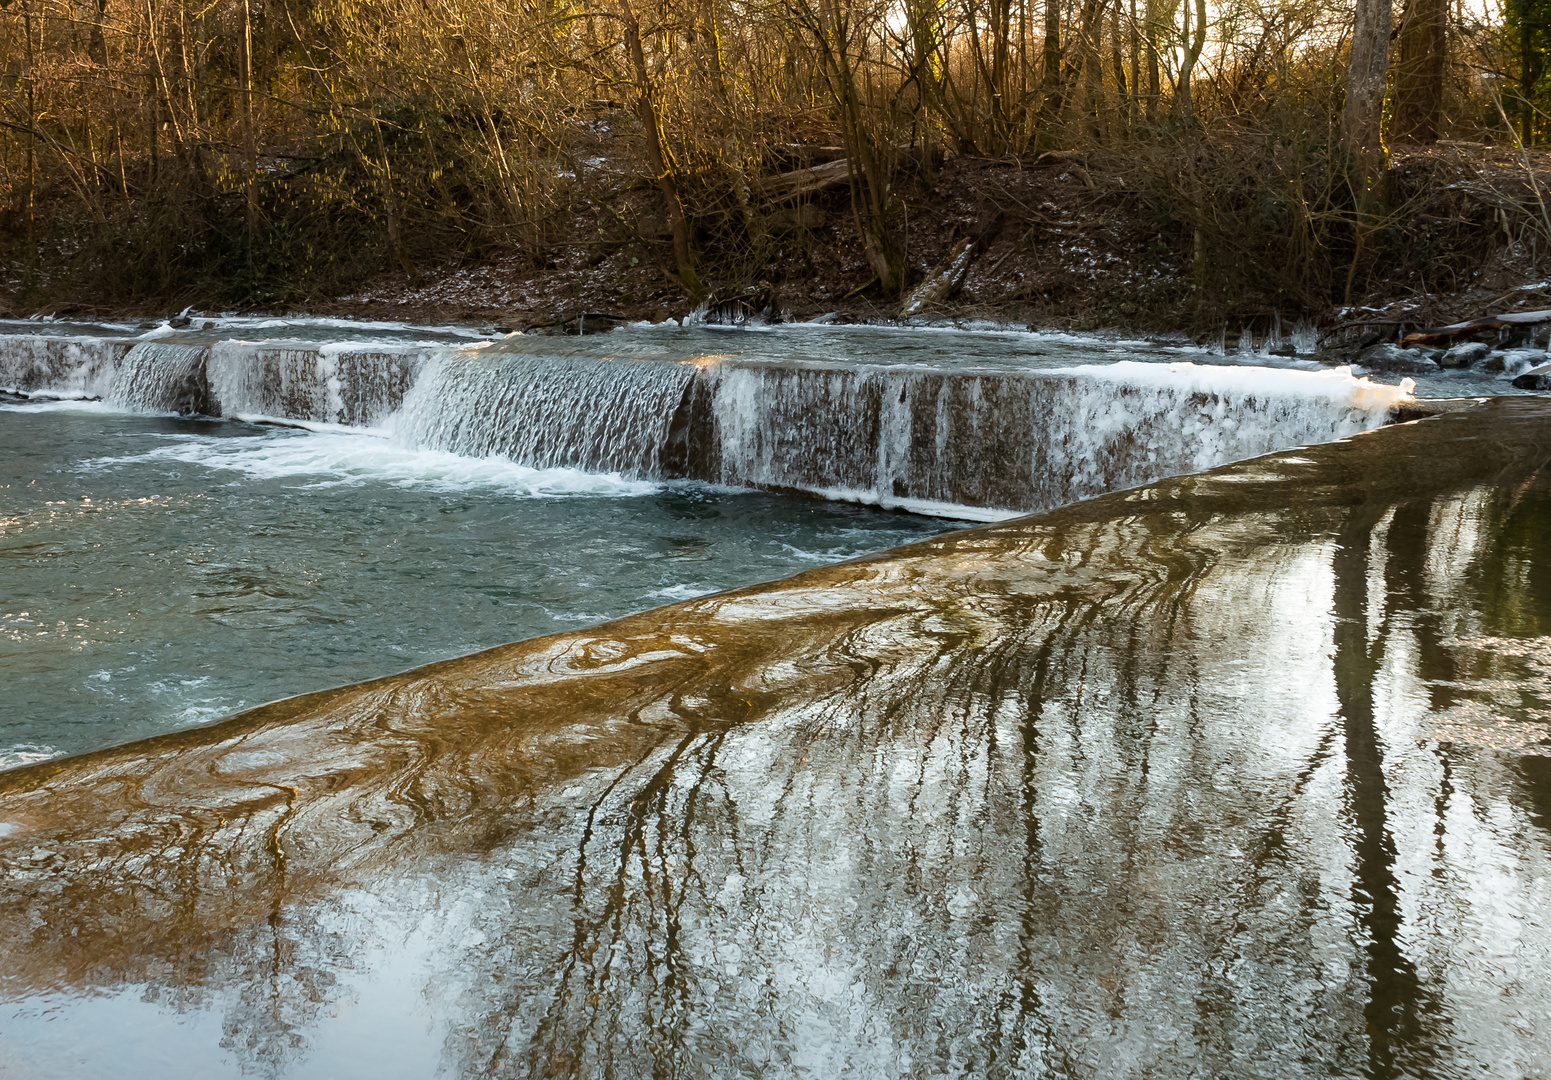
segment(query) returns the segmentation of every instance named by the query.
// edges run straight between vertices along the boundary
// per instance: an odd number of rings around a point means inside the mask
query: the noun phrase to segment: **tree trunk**
[[[1129,85],[1130,95],[1127,108],[1127,124],[1129,129],[1134,130],[1139,119],[1138,100],[1140,93],[1140,57],[1141,45],[1137,17],[1137,0],[1130,0],[1129,21]]]
[[[679,281],[694,300],[702,299],[704,288],[694,263],[687,220],[684,212],[670,150],[667,146],[644,49],[639,23],[629,0],[617,0],[624,28],[625,44],[635,78],[637,95],[636,111],[647,137],[648,161],[655,174],[654,179],[662,198],[671,233]]]
[[[904,8],[908,20],[911,51],[910,74],[917,86],[918,113],[922,118],[923,171],[930,176],[932,168],[930,114],[935,112],[947,119],[942,100],[941,65],[942,33],[942,15],[938,0],[908,0]]]
[[[1341,124],[1342,145],[1353,163],[1360,203],[1366,207],[1380,199],[1382,183],[1388,164],[1388,152],[1383,140],[1382,117],[1387,68],[1387,57],[1391,25],[1391,0],[1356,0],[1355,20],[1348,71],[1346,98]]]
[[[1146,0],[1145,15],[1146,48],[1147,64],[1147,95],[1145,109],[1145,118],[1149,124],[1155,122],[1161,94],[1160,58],[1158,49],[1157,16],[1155,10],[1155,0]]]
[[[1521,20],[1519,54],[1520,68],[1518,101],[1521,127],[1520,140],[1523,146],[1533,145],[1534,94],[1543,66],[1532,62],[1535,53],[1532,23],[1527,19]]]
[[[787,10],[809,38],[831,96],[847,158],[852,213],[867,261],[886,297],[898,297],[905,286],[907,267],[904,250],[888,224],[896,197],[892,184],[896,152],[887,127],[875,122],[879,111],[865,98],[858,79],[862,48],[873,27],[860,28],[852,21],[853,9],[841,0],[788,0]]]
[[[992,62],[988,91],[990,96],[991,114],[1001,153],[1012,153],[1010,111],[1008,107],[1010,39],[1012,6],[1010,0],[992,0],[990,7],[990,31],[992,35]]]
[[[401,214],[392,174],[391,161],[379,121],[373,118],[373,126],[378,154],[381,161],[381,180],[380,187],[384,202],[386,229],[391,250],[407,278],[412,281],[417,280],[418,272],[404,244],[401,225]]]
[[[904,288],[907,270],[905,255],[887,223],[892,199],[892,150],[873,136],[863,121],[861,99],[849,56],[844,50],[845,36],[838,18],[833,23],[837,30],[836,38],[841,47],[831,54],[834,67],[834,90],[840,106],[842,135],[850,164],[851,200],[854,218],[863,242],[864,254],[886,297],[897,297]]]
[[[154,193],[158,181],[159,167],[159,130],[161,125],[160,104],[160,96],[154,84],[154,75],[152,79],[153,85],[149,105],[149,141],[148,194]]]
[[[30,4],[24,4],[22,11],[27,71],[25,96],[27,112],[26,171],[24,199],[28,271],[25,284],[30,288],[37,279],[38,255],[35,231],[35,213],[37,178],[36,133],[37,126],[36,87],[37,59],[34,52],[32,32],[32,14]]]
[[[1128,80],[1122,46],[1124,40],[1121,30],[1121,3],[1117,0],[1111,16],[1111,44],[1112,62],[1117,95],[1117,123],[1120,128],[1129,132],[1131,124],[1130,100],[1134,81]]]
[[[100,67],[106,67],[108,62],[104,30],[108,0],[96,0],[97,14],[92,24],[88,41],[88,57]]]
[[[1410,0],[1400,31],[1400,58],[1396,81],[1396,105],[1392,130],[1395,138],[1424,143],[1434,143],[1439,135],[1446,59],[1448,6],[1447,0]]]
[[[1042,129],[1039,142],[1041,146],[1048,148],[1052,143],[1052,129],[1060,115],[1064,99],[1062,67],[1061,22],[1061,0],[1045,0],[1042,87],[1043,92],[1042,113]]]
[[[1089,138],[1100,142],[1105,134],[1102,127],[1103,103],[1103,78],[1101,40],[1105,10],[1104,0],[1084,0],[1081,15],[1080,34],[1081,38],[1082,86],[1081,110],[1083,115],[1083,125]]]
[[[241,0],[241,23],[240,72],[244,158],[246,221],[250,242],[257,225],[258,209],[256,178],[256,134],[253,115],[253,60],[250,0]]]
[[[1195,24],[1193,29],[1191,23],[1191,0],[1182,2],[1184,54],[1181,63],[1177,86],[1175,103],[1178,119],[1192,124],[1196,120],[1192,91],[1192,80],[1193,70],[1204,48],[1206,25],[1205,0],[1194,0]]]

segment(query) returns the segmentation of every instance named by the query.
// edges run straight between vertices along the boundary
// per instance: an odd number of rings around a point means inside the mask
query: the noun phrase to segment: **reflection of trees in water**
[[[1477,566],[1477,584],[1483,598],[1482,615],[1487,632],[1509,637],[1551,636],[1551,479],[1544,471],[1514,493],[1500,527],[1493,532],[1497,540]],[[1542,828],[1542,843],[1551,844],[1551,746],[1542,746],[1538,754],[1521,757],[1514,791],[1534,823]],[[1545,690],[1524,703],[1544,716],[1551,705],[1551,689]],[[1536,683],[1543,687],[1548,671],[1536,671]]]
[[[1402,637],[1409,648],[1410,674],[1426,691],[1431,712],[1440,714],[1484,693],[1506,658],[1483,654],[1476,641],[1544,635],[1551,612],[1551,507],[1542,472],[1507,490],[1491,488],[1356,509],[1340,533],[1333,559],[1334,668],[1346,761],[1345,810],[1351,821],[1354,862],[1353,901],[1362,929],[1370,992],[1364,1013],[1369,1044],[1366,1076],[1385,1077],[1438,1075],[1457,1066],[1442,976],[1451,960],[1435,948],[1426,980],[1407,951],[1395,841],[1389,822],[1391,794],[1375,712],[1375,694],[1389,647]],[[1471,789],[1488,789],[1507,763],[1500,755],[1442,741],[1430,742],[1438,771],[1433,800],[1436,876],[1448,873],[1448,816],[1461,766],[1475,774]],[[1458,544],[1458,537],[1440,535],[1446,523],[1465,517],[1475,543]],[[1376,564],[1382,568],[1383,589],[1375,612],[1369,581]],[[1545,671],[1525,682],[1545,706]],[[1536,758],[1522,758],[1519,772],[1534,772]],[[1534,821],[1533,794],[1525,807]]]
[[[1298,1060],[1368,1076],[1431,1075],[1452,1069],[1451,1024],[1436,969],[1424,979],[1407,951],[1374,686],[1396,633],[1414,639],[1415,676],[1448,682],[1457,658],[1442,642],[1441,613],[1426,589],[1429,500],[1353,508],[1340,526],[1328,565],[1335,716],[1296,768],[1256,791],[1252,740],[1225,740],[1221,701],[1202,701],[1224,660],[1200,591],[1286,577],[1298,569],[1274,543],[1247,557],[1203,534],[1111,595],[964,596],[845,633],[821,662],[854,669],[854,681],[745,727],[717,723],[703,701],[685,736],[620,774],[594,808],[571,858],[572,937],[548,981],[498,1005],[486,1000],[487,1037],[457,1055],[470,1074],[528,1075],[772,1075],[804,1068],[959,1070],[983,1076],[1281,1068]],[[1345,893],[1319,879],[1326,852],[1302,821],[1334,812],[1351,860]],[[1349,974],[1332,980],[1315,956],[1331,921],[1347,927]],[[1149,542],[1120,534],[1146,524],[1128,520],[1097,541],[1141,552]],[[1324,802],[1319,774],[1337,769],[1339,804]],[[1444,745],[1438,828],[1454,780]],[[1219,848],[1240,843],[1243,864],[1223,862]],[[1269,728],[1278,717],[1247,712],[1242,721]],[[1370,601],[1371,572],[1382,565],[1382,586]],[[1275,657],[1251,657],[1268,672]]]
[[[339,1002],[339,976],[351,969],[349,942],[337,934],[321,934],[316,924],[307,925],[304,931],[279,915],[245,941],[236,967],[247,971],[231,979],[237,1000],[228,1006],[223,1023],[222,1047],[232,1052],[244,1069],[275,1076],[282,1075],[290,1065],[306,1056],[310,1034],[328,1010]]]
[[[1159,889],[1156,843],[1177,842],[1162,871],[1171,877],[1209,842],[1187,795],[1224,767],[1242,768],[1241,749],[1213,747],[1192,690],[1206,661],[1176,639],[1188,633],[1191,594],[1210,573],[1275,574],[1275,559],[1228,568],[1206,539],[1199,550],[1171,553],[1110,594],[1075,587],[1055,596],[960,597],[841,635],[823,662],[856,670],[854,681],[748,729],[695,720],[685,738],[623,775],[593,810],[573,864],[573,935],[537,1017],[530,997],[487,1012],[491,1037],[462,1059],[468,1071],[519,1074],[680,1075],[712,1063],[720,1075],[780,1072],[797,1066],[862,1064],[1009,1076],[1039,1069],[1080,1074],[1098,1042],[1148,1022],[1140,1012],[1204,1011],[1165,1041],[1186,1045],[1201,1037],[1222,1061],[1260,1018],[1255,1004],[1193,972],[1194,990],[1148,1006],[1164,975],[1128,952],[1195,948],[1194,962],[1226,970],[1210,943],[1235,932],[1232,911],[1182,918]],[[1088,539],[1142,557],[1164,543],[1132,519]],[[1171,774],[1156,796],[1148,790],[1156,751]],[[1157,747],[1161,727],[1194,729]],[[1080,791],[1068,824],[1062,788]],[[1233,901],[1251,909],[1264,899],[1253,892]]]
[[[210,826],[224,844],[170,833],[157,842],[191,852],[188,873],[164,868],[144,909],[197,924],[223,874],[273,905],[250,933],[216,943],[204,969],[187,956],[156,992],[175,1007],[226,1009],[225,1044],[253,1071],[279,1073],[301,1057],[360,946],[360,924],[291,915],[279,853],[319,840],[353,856],[381,836],[369,874],[435,883],[399,899],[408,920],[462,904],[467,922],[449,919],[434,1000],[448,1015],[448,1071],[467,1075],[766,1076],[796,1073],[1027,1075],[1443,1075],[1457,1072],[1472,1043],[1448,968],[1476,962],[1466,935],[1405,924],[1419,888],[1438,906],[1469,904],[1471,858],[1450,823],[1451,804],[1508,789],[1531,821],[1546,820],[1545,775],[1475,747],[1436,743],[1416,753],[1393,737],[1386,687],[1403,680],[1436,712],[1478,695],[1472,683],[1523,664],[1467,644],[1484,636],[1541,635],[1551,608],[1546,497],[1535,483],[1476,498],[1470,538],[1440,570],[1440,508],[1459,495],[1378,494],[1300,506],[1199,504],[969,534],[917,569],[905,558],[849,580],[813,575],[758,602],[726,599],[715,647],[676,654],[663,629],[544,653],[541,678],[456,666],[463,688],[402,684],[422,727],[381,706],[398,753],[387,768],[361,750],[302,814],[350,813],[279,845],[289,802]],[[1397,830],[1418,804],[1432,812],[1437,880],[1405,879]],[[622,654],[670,657],[629,668]]]
[[[317,904],[304,911],[278,911],[269,919],[212,945],[208,955],[180,967],[151,972],[152,979],[144,986],[143,999],[182,1015],[210,1011],[222,1014],[220,1047],[230,1052],[244,1073],[279,1077],[308,1056],[314,1031],[348,991],[340,978],[354,968],[353,947],[360,939],[335,922]]]
[[[1378,636],[1369,644],[1369,571],[1374,528],[1388,507],[1381,505],[1354,511],[1339,536],[1333,558],[1334,669],[1345,752],[1345,813],[1350,817],[1355,860],[1352,898],[1366,942],[1368,999],[1363,1011],[1369,1045],[1367,1075],[1383,1080],[1404,1075],[1430,1076],[1438,1062],[1440,1038],[1447,1023],[1435,994],[1421,984],[1415,965],[1402,948],[1399,884],[1394,871],[1397,851],[1387,823],[1389,791],[1384,772],[1383,749],[1375,724],[1374,685],[1389,637],[1391,611],[1386,609]],[[1421,506],[1398,506],[1387,534],[1404,542],[1390,545],[1385,608],[1392,597],[1417,608],[1416,575],[1423,569],[1414,556],[1425,555],[1425,516],[1418,520]],[[1420,532],[1422,544],[1407,543]]]

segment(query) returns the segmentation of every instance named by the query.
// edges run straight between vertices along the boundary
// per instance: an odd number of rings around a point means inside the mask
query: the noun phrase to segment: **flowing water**
[[[1506,401],[1093,500],[1033,518],[951,534],[882,555],[257,710],[210,728],[0,775],[0,1066],[29,1077],[212,1075],[405,1076],[1543,1077],[1551,1066],[1551,406]]]
[[[115,415],[66,404],[0,407],[0,671],[6,699],[0,714],[0,766],[156,734],[291,694],[402,670],[415,665],[869,552],[940,530],[942,522],[808,500],[660,484],[396,448],[380,435]]]
[[[911,334],[874,328],[808,327],[758,331],[630,327],[590,339],[516,335],[472,343],[381,341],[242,341],[210,332],[155,332],[151,339],[115,341],[104,336],[0,337],[0,383],[27,397],[96,396],[119,408],[383,428],[399,448],[505,459],[534,468],[564,467],[649,480],[686,479],[721,485],[791,491],[953,517],[1002,518],[1291,446],[1343,437],[1378,425],[1415,389],[1410,380],[1393,386],[1354,377],[1347,369],[1309,370],[1223,363],[1202,353],[1130,343],[1043,339],[1029,334]]]
[[[1142,343],[824,326],[749,331],[634,327],[590,339],[500,337],[467,328],[224,319],[192,330],[42,325],[0,341],[0,1076],[618,1076],[1423,1077],[1551,1075],[1551,722],[1551,407],[1538,398],[1451,403],[1439,417],[1382,426],[1480,373],[1413,388],[1287,362],[1276,367]],[[920,540],[970,517],[1006,523]]]
[[[0,727],[0,766],[152,734],[323,685],[389,673],[414,664],[872,551],[940,528],[918,518],[843,510],[834,499],[962,518],[998,519],[1282,448],[1343,437],[1382,423],[1404,392],[1337,371],[1287,371],[1124,359],[1124,348],[1081,341],[1065,351],[1033,347],[1029,335],[913,335],[811,327],[786,333],[638,327],[586,339],[513,336],[494,341],[440,329],[348,324],[246,322],[216,328],[126,336],[122,328],[45,325],[52,332],[0,337],[0,381],[13,391],[0,423],[5,458],[0,623],[11,706]],[[311,331],[322,340],[241,340],[232,333]],[[750,494],[749,489],[823,495],[832,505]]]

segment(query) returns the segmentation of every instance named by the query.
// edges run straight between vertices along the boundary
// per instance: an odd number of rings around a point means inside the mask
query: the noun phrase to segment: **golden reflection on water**
[[[211,727],[0,774],[0,992],[25,1006],[0,1052],[37,1053],[40,1009],[82,1032],[78,1046],[132,1075],[135,1063],[86,1031],[104,999],[146,1015],[221,1016],[219,1039],[170,1028],[232,1067],[298,1075],[341,1059],[344,1028],[390,1045],[417,1026],[451,1075],[1454,1076],[1543,1076],[1551,1065],[1551,771],[1544,767],[1551,626],[1551,407],[1519,400],[1407,425],[914,545],[862,560],[253,710]]]

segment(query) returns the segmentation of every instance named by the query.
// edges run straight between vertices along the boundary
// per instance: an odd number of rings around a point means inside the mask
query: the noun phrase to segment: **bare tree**
[[[679,280],[692,296],[700,298],[705,291],[693,258],[689,229],[680,193],[677,172],[666,138],[655,94],[654,82],[646,60],[640,25],[629,0],[617,0],[624,31],[625,44],[635,82],[637,115],[647,135],[648,161],[655,174],[653,178],[661,194],[671,233]]]
[[[1447,44],[1448,0],[1409,0],[1399,32],[1400,53],[1395,82],[1396,102],[1392,130],[1397,139],[1426,143],[1434,142],[1438,138],[1442,113]]]
[[[849,166],[852,212],[866,258],[885,296],[897,296],[905,285],[906,271],[905,254],[889,222],[895,198],[893,182],[896,152],[889,138],[888,116],[882,116],[866,92],[868,57],[874,43],[882,40],[881,25],[888,10],[881,5],[847,4],[839,0],[787,0],[785,8],[794,23],[803,31],[815,53],[834,106]]]
[[[1206,29],[1206,11],[1205,0],[1194,0],[1194,25],[1192,26],[1192,0],[1185,0],[1181,5],[1183,24],[1181,39],[1183,56],[1181,61],[1175,97],[1176,112],[1181,120],[1193,123],[1197,120],[1192,92],[1192,79],[1195,67],[1204,49]]]
[[[1353,162],[1355,180],[1359,190],[1359,202],[1366,206],[1380,199],[1382,183],[1388,164],[1388,151],[1383,139],[1382,123],[1391,25],[1391,0],[1356,0],[1353,34],[1347,75],[1346,98],[1341,121],[1342,146]]]

